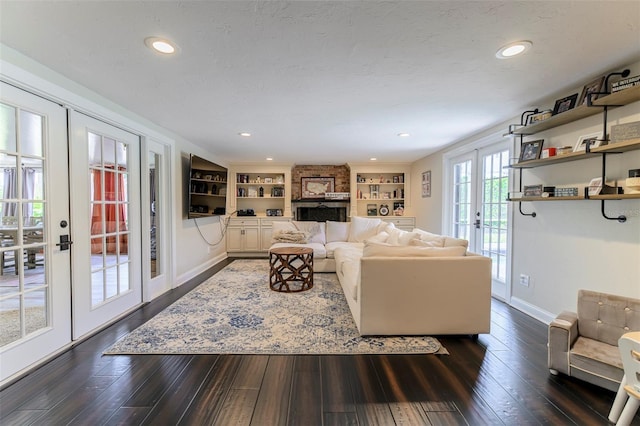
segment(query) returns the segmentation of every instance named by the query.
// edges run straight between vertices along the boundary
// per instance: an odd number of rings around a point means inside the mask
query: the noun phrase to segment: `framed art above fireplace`
[[[301,177],[301,199],[312,199],[325,198],[326,193],[335,191],[335,177]]]

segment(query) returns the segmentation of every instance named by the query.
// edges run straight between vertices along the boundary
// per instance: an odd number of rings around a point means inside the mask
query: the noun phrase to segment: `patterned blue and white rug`
[[[269,289],[269,268],[267,260],[236,260],[150,320],[117,342],[103,353],[110,355],[123,354],[388,354],[429,353],[448,354],[437,339],[425,336],[409,337],[363,337],[359,335],[336,275],[329,273],[316,273],[312,290],[297,293],[279,293]]]

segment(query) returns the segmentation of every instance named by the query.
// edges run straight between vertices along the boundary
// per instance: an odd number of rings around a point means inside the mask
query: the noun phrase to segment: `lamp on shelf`
[[[630,69],[626,69],[620,72],[613,72],[608,74],[605,79],[604,85],[604,89],[606,93],[610,93],[609,88],[609,78],[617,75],[622,77],[620,78],[625,78],[629,76],[630,72]]]

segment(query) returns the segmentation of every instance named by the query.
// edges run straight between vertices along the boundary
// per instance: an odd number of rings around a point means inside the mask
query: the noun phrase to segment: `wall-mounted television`
[[[227,179],[228,174],[228,170],[224,167],[198,156],[190,154],[188,186],[188,210],[187,215],[188,219],[226,214]]]

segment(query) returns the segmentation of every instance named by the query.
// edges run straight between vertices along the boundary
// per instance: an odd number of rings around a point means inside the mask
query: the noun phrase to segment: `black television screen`
[[[190,219],[218,215],[224,215],[226,211],[227,182],[228,170],[224,167],[195,155],[190,154],[188,189],[188,212],[187,217]]]

